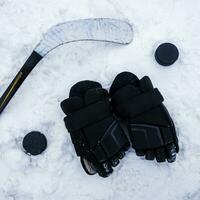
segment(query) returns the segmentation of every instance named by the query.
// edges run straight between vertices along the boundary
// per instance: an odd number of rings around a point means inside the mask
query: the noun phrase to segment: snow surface
[[[200,200],[200,133],[199,129],[200,119],[200,68],[199,64],[200,54],[200,0],[169,0],[165,1],[157,0],[128,0],[124,1],[118,0],[61,0],[57,1],[49,0],[0,0],[0,52],[1,58],[0,71],[1,95],[9,83],[48,28],[55,24],[69,20],[94,17],[110,17],[128,20],[133,26],[135,35],[132,44],[125,46],[111,44],[86,42],[68,44],[53,51],[36,67],[17,93],[0,117],[0,200],[59,200],[63,199],[88,200],[145,200],[149,199],[160,200]],[[85,174],[76,155],[68,134],[64,126],[63,119],[64,115],[61,110],[59,105],[62,100],[67,97],[71,86],[78,81],[85,79],[100,81],[104,87],[109,88],[115,76],[120,72],[125,70],[131,71],[140,77],[148,74],[153,82],[160,90],[165,98],[165,103],[175,122],[179,136],[180,146],[180,152],[176,162],[172,164],[159,164],[154,161],[150,162],[136,156],[134,150],[130,150],[111,176],[105,179],[98,176],[89,176]],[[48,138],[48,149],[40,156],[30,157],[25,154],[21,146],[22,139],[30,130],[37,130],[43,132]],[[166,68],[159,66],[155,61],[153,56],[155,49],[160,43],[165,41],[175,43],[180,49],[180,58],[173,66]]]

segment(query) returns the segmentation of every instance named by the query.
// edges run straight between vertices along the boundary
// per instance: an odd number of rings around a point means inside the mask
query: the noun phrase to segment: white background
[[[49,0],[0,0],[0,91],[1,95],[47,29],[55,24],[74,19],[96,17],[112,17],[127,20],[133,25],[134,37],[132,44],[123,47],[110,44],[86,42],[69,44],[59,48],[49,54],[32,72],[0,117],[0,200],[7,200],[94,200],[145,200],[149,199],[160,200],[200,200],[200,194],[200,94],[200,0],[194,0],[153,0],[149,1],[145,0],[61,0],[57,1]],[[85,174],[76,155],[69,136],[64,126],[63,119],[64,115],[61,110],[59,104],[63,99],[68,97],[70,87],[78,81],[86,79],[100,81],[108,90],[116,74],[124,70],[134,72],[140,79],[145,75],[150,76],[154,85],[159,88],[165,99],[165,103],[176,125],[180,143],[180,152],[176,162],[172,164],[159,164],[154,161],[150,162],[136,156],[134,150],[130,150],[109,178],[103,179],[97,175],[89,176]],[[34,157],[27,156],[23,151],[21,144],[23,137],[32,130],[42,131],[48,139],[48,148],[42,155]],[[180,52],[180,59],[172,66],[166,69],[156,63],[153,56],[156,48],[161,42],[171,42],[177,45]]]

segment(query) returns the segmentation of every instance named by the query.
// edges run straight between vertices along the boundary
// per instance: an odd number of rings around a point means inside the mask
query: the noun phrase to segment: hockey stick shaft
[[[0,115],[4,109],[16,92],[21,85],[32,70],[43,57],[36,52],[34,50],[27,60],[15,77],[6,90],[3,94],[0,99]]]

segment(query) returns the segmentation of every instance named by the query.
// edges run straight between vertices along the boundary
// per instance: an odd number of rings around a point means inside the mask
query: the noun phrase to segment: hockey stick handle
[[[39,54],[36,52],[34,50],[27,60],[15,77],[6,90],[3,94],[0,99],[0,115],[2,112],[9,102],[21,85],[32,70],[43,57]]]

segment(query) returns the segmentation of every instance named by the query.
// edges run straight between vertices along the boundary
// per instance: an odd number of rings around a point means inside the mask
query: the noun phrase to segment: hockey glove
[[[134,74],[127,72],[123,72],[118,74],[113,83],[111,87],[110,92],[112,99],[112,104],[114,108],[116,114],[126,121],[130,138],[132,145],[136,152],[137,156],[144,156],[148,160],[153,160],[155,157],[158,162],[163,162],[167,159],[168,162],[174,162],[176,159],[176,154],[179,150],[178,141],[176,134],[175,127],[173,122],[166,108],[162,103],[164,100],[161,94],[157,88],[154,88],[149,77],[145,76],[140,81]]]
[[[70,91],[69,98],[65,100],[61,103],[61,107],[65,114],[67,115],[64,119],[65,125],[69,132],[77,154],[80,157],[81,163],[84,169],[88,174],[92,175],[96,173],[103,177],[109,176],[113,171],[112,167],[116,167],[119,163],[119,159],[122,159],[124,157],[125,153],[129,146],[129,142],[116,118],[115,118],[111,112],[109,98],[108,93],[99,83],[91,81],[81,81],[76,84],[72,87]]]

